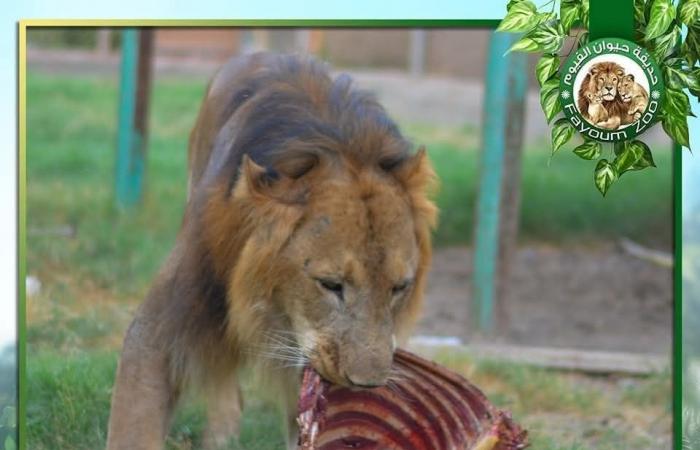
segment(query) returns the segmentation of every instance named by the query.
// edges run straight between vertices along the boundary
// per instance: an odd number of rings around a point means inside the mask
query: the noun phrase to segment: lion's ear
[[[623,69],[618,69],[616,72],[618,76],[623,76],[625,73]]]
[[[634,81],[635,79],[633,74],[629,74],[625,77],[631,81]]]
[[[414,212],[414,220],[418,223],[424,224],[418,228],[423,228],[426,233],[428,229],[434,229],[437,224],[437,209],[431,198],[437,186],[437,179],[432,166],[427,156],[425,148],[422,145],[416,153],[398,165],[392,172],[397,179],[405,188],[409,196]]]
[[[304,202],[306,195],[306,184],[290,175],[295,174],[300,177],[299,173],[306,165],[302,164],[298,165],[290,163],[278,172],[273,172],[257,164],[247,155],[243,155],[240,172],[240,178],[234,190],[234,194],[247,196],[259,200],[274,200],[288,204]]]
[[[597,66],[593,66],[590,70],[590,74],[593,75],[597,74],[599,72],[599,68]]]
[[[266,169],[256,163],[245,153],[242,158],[240,173],[240,177],[238,185],[242,183],[245,184],[246,192],[250,194],[264,194],[271,185],[272,180]]]
[[[421,146],[416,153],[405,160],[391,170],[394,175],[409,191],[417,189],[424,190],[434,187],[436,178],[435,173],[429,160],[427,154],[425,147]]]

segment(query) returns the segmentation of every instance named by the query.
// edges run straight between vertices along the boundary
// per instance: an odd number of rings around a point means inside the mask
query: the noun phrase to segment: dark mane
[[[273,56],[269,55],[262,70],[255,72],[234,92],[221,120],[223,124],[235,122],[236,133],[228,139],[218,139],[212,151],[211,158],[225,154],[225,159],[216,178],[226,177],[233,186],[244,154],[249,155],[254,162],[268,169],[270,177],[275,178],[281,173],[287,176],[295,177],[319,160],[337,161],[345,159],[361,167],[374,166],[388,170],[409,156],[410,144],[401,135],[398,128],[372,94],[366,91],[355,89],[349,76],[344,74],[332,79],[325,65],[312,59],[287,55]]]
[[[588,72],[585,76],[580,86],[578,93],[577,105],[582,116],[589,119],[588,113],[589,101],[585,96],[586,90],[590,82],[591,75]]]

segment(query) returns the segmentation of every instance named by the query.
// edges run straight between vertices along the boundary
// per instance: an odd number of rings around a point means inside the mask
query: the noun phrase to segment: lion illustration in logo
[[[594,64],[584,78],[578,93],[578,108],[585,119],[599,127],[611,130],[617,129],[622,125],[627,125],[639,119],[646,108],[648,101],[648,94],[644,87],[634,81],[634,75],[626,74],[623,67],[616,63],[607,61]]]

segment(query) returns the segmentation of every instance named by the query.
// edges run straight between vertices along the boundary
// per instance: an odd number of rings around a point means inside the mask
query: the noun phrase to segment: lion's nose
[[[380,386],[385,384],[390,371],[392,358],[389,354],[386,358],[365,355],[364,357],[356,359],[350,363],[346,371],[346,377],[349,383],[355,386],[368,388]]]

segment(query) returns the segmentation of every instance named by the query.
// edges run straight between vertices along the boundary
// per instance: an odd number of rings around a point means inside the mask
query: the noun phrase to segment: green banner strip
[[[590,0],[589,23],[589,36],[591,41],[598,39],[612,37],[634,41],[634,0]]]

